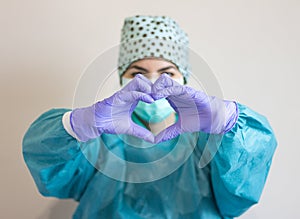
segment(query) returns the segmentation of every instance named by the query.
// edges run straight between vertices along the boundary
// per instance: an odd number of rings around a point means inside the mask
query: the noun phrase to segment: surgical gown
[[[41,194],[59,198],[71,198],[79,202],[73,218],[87,219],[102,218],[150,219],[154,218],[183,219],[199,218],[204,219],[231,218],[239,216],[259,200],[266,180],[277,143],[272,130],[266,118],[242,104],[238,104],[239,114],[237,122],[233,128],[222,137],[218,145],[209,140],[210,135],[205,133],[187,133],[170,140],[151,147],[145,148],[141,151],[139,147],[132,147],[129,140],[134,137],[126,135],[103,134],[98,138],[89,141],[85,143],[79,142],[65,131],[62,122],[62,115],[70,109],[52,109],[42,114],[39,118],[35,120],[26,133],[23,140],[23,153],[25,161]],[[134,163],[146,163],[166,156],[175,146],[179,149],[172,159],[186,156],[185,160],[168,174],[152,181],[138,182],[114,179],[114,172],[127,171],[106,157],[108,150],[116,156]],[[199,165],[203,154],[209,154],[207,165]],[[99,171],[94,162],[100,163],[97,167],[110,166],[104,171]],[[149,169],[146,175],[151,175],[153,170]],[[164,170],[167,166],[162,166],[157,170]],[[192,153],[184,153],[187,149]],[[135,122],[140,124],[135,117]]]

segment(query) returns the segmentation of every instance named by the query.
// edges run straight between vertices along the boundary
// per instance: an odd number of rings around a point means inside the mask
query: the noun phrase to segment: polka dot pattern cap
[[[183,31],[175,21],[168,17],[164,16],[143,16],[137,15],[137,16],[125,18],[124,24],[121,33],[121,43],[119,49],[118,69],[120,77],[130,65],[130,64],[141,59],[150,57],[161,58],[171,62],[176,65],[185,78],[189,77],[188,46],[189,42],[187,34]]]

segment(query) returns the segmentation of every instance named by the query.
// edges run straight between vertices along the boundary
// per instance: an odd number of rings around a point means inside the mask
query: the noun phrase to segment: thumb
[[[174,138],[181,134],[181,132],[179,126],[175,123],[159,133],[159,134],[155,136],[154,142],[157,144],[161,142],[169,140]]]
[[[130,126],[129,130],[128,128],[127,134],[135,136],[151,143],[154,143],[154,135],[148,130],[134,123],[133,122]]]

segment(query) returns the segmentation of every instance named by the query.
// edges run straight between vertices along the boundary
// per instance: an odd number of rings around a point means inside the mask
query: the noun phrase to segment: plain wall
[[[51,108],[62,107],[71,108],[74,92],[80,76],[90,61],[101,53],[118,44],[120,37],[120,30],[125,17],[138,14],[155,15],[166,15],[175,19],[190,36],[191,48],[199,54],[209,65],[217,77],[226,98],[236,100],[267,116],[276,134],[278,146],[266,185],[259,204],[251,208],[242,218],[299,218],[299,186],[300,182],[299,171],[299,147],[298,138],[300,111],[299,97],[300,67],[299,57],[300,39],[299,23],[300,19],[300,2],[296,0],[258,0],[246,1],[240,0],[206,1],[202,0],[188,1],[142,1],[136,0],[118,1],[114,0],[106,1],[63,1],[12,0],[0,2],[0,71],[1,75],[0,86],[0,119],[1,147],[0,168],[1,172],[0,187],[1,191],[0,204],[0,218],[41,218],[51,219],[70,218],[76,206],[72,200],[60,200],[42,197],[38,192],[33,180],[23,160],[21,143],[23,135],[31,123],[43,112]],[[109,93],[118,88],[118,83],[116,79],[110,90],[104,90]]]

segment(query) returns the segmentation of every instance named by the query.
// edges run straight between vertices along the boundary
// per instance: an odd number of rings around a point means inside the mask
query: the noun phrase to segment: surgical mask
[[[149,123],[158,123],[163,121],[171,115],[171,113],[175,112],[173,108],[170,105],[168,101],[164,98],[157,100],[154,102],[150,104],[146,103],[142,101],[139,101],[134,111],[141,119]]]
[[[141,119],[149,123],[158,123],[163,121],[171,115],[171,113],[175,112],[173,108],[170,105],[168,101],[164,98],[162,98],[150,104],[146,103],[142,101],[139,101],[134,111]],[[122,77],[122,86],[124,86],[132,80],[127,78]],[[175,79],[172,78],[173,80],[182,85],[184,84],[184,80],[182,76],[181,78]],[[154,82],[159,78],[153,78],[149,79],[152,83],[156,83]]]

